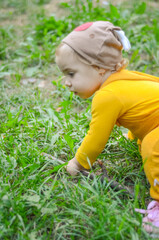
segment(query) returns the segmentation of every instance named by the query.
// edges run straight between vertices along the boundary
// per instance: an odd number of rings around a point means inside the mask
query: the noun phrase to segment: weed
[[[58,163],[46,157],[43,153],[49,154],[67,163],[74,155],[89,127],[91,99],[83,100],[69,92],[63,85],[60,74],[54,63],[54,56],[55,48],[63,37],[76,26],[87,21],[107,20],[121,26],[129,37],[132,47],[131,53],[123,56],[130,58],[129,68],[150,73],[155,75],[159,74],[158,67],[158,43],[159,39],[158,32],[158,10],[150,9],[148,3],[136,1],[129,1],[117,6],[110,4],[101,6],[97,0],[95,6],[91,0],[83,1],[77,0],[70,3],[62,3],[61,7],[67,12],[67,18],[62,16],[59,20],[54,16],[47,16],[43,10],[43,6],[47,1],[43,0],[25,1],[6,0],[0,3],[1,8],[11,7],[16,10],[13,15],[23,13],[34,16],[35,22],[31,19],[21,28],[22,32],[20,36],[16,34],[16,26],[9,27],[5,26],[0,28],[0,90],[0,177],[0,239],[10,239],[14,240],[29,239],[81,239],[104,239],[152,239],[142,228],[142,220],[140,215],[134,212],[135,207],[145,207],[145,203],[150,200],[148,191],[149,187],[144,174],[141,158],[136,142],[128,140],[124,137],[120,128],[115,127],[103,152],[99,157],[104,163],[110,177],[129,187],[135,191],[134,199],[130,199],[121,191],[114,192],[106,182],[101,183],[98,176],[92,181],[82,176],[72,177],[66,173],[65,166]],[[53,84],[53,90],[49,89],[50,93],[41,90],[35,85],[21,85],[21,79],[31,77],[49,79]],[[99,167],[96,163],[93,171],[98,175],[102,173]],[[32,8],[33,5],[42,9],[35,14]]]

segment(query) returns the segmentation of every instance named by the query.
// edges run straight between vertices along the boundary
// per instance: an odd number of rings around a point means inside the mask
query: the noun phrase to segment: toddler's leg
[[[152,198],[159,201],[159,127],[157,127],[148,134],[145,137],[142,142],[141,147],[141,153],[144,164],[144,167],[145,173],[149,181],[151,186],[150,190],[150,194]]]
[[[155,232],[159,233],[159,127],[152,131],[147,135],[145,137],[142,142],[141,147],[141,154],[143,159],[144,165],[144,169],[151,186],[150,190],[150,194],[152,198],[156,200],[157,201],[152,201],[148,206],[147,210],[137,209],[135,210],[146,215],[143,219],[143,226],[147,232],[151,232],[155,233]],[[153,227],[157,227],[157,229],[155,228]]]

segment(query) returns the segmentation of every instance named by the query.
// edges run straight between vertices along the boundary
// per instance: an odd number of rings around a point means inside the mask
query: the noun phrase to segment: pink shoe
[[[159,202],[157,201],[153,201],[148,204],[147,210],[141,209],[135,209],[135,211],[143,214],[147,214],[146,215],[143,219],[143,226],[145,230],[149,233],[159,233]]]

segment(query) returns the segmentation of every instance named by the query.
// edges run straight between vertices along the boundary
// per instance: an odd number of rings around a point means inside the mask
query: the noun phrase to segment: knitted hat
[[[89,22],[82,25],[73,30],[70,34],[65,37],[62,41],[64,43],[71,47],[72,49],[88,62],[88,64],[111,70],[112,72],[117,71],[118,66],[121,65],[123,61],[122,56],[123,43],[125,40],[125,46],[127,45],[126,51],[130,49],[130,44],[120,27],[115,27],[112,23],[105,21],[99,21],[95,22]]]

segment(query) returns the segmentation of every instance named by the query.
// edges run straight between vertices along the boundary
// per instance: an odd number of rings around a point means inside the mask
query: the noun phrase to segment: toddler
[[[94,94],[91,111],[92,117],[89,130],[82,143],[78,149],[74,158],[70,160],[67,166],[67,170],[71,175],[75,175],[80,171],[84,169],[90,169],[92,165],[105,146],[112,130],[115,124],[129,129],[128,137],[132,139],[137,137],[141,143],[141,153],[144,165],[145,173],[151,185],[150,194],[154,200],[148,206],[147,210],[135,209],[142,213],[146,213],[146,217],[143,218],[143,226],[148,232],[152,232],[155,227],[159,227],[159,77],[152,76],[144,73],[126,70],[127,60],[122,58],[122,49],[127,51],[131,48],[129,41],[120,27],[116,27],[112,23],[104,21],[98,21],[96,22],[88,22],[78,27],[63,39],[56,51],[56,62],[60,69],[65,74],[65,84],[74,94],[79,96],[84,99],[88,98]]]

